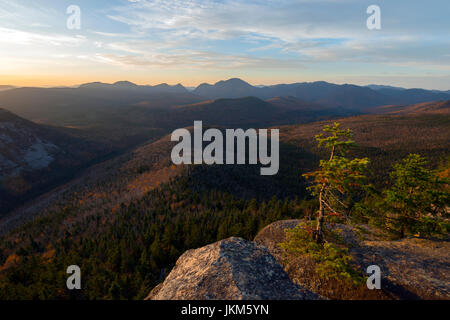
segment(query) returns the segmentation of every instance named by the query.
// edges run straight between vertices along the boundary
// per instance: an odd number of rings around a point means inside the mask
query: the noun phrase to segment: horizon
[[[80,25],[73,25],[74,5],[68,0],[53,2],[38,0],[34,2],[3,0],[0,4],[0,78],[2,83],[18,86],[54,87],[59,86],[74,86],[90,82],[94,78],[101,82],[112,83],[126,79],[136,84],[179,83],[191,87],[235,77],[243,79],[255,85],[323,81],[339,84],[349,83],[364,86],[372,83],[399,87],[450,90],[450,40],[447,33],[450,25],[446,12],[450,12],[450,2],[442,0],[435,1],[433,5],[416,1],[377,1],[381,14],[381,26],[379,30],[369,30],[365,23],[370,15],[366,12],[372,1],[296,0],[284,0],[276,3],[259,0],[236,1],[194,0],[165,1],[149,0],[77,1]]]
[[[98,80],[91,81],[82,83],[78,83],[73,85],[35,85],[26,85],[22,86],[13,84],[5,83],[0,83],[0,87],[3,86],[10,86],[14,88],[24,88],[28,87],[35,88],[77,88],[83,85],[96,83],[100,83],[104,84],[113,85],[120,82],[129,82],[138,86],[154,86],[166,84],[170,86],[182,85],[185,89],[194,89],[198,87],[203,84],[214,85],[220,82],[225,82],[230,80],[237,79],[245,82],[249,84],[254,87],[269,87],[275,85],[289,85],[305,83],[325,82],[330,84],[343,85],[354,85],[364,87],[375,86],[379,86],[394,87],[403,89],[407,90],[416,89],[420,89],[440,91],[450,91],[450,86],[446,89],[425,88],[415,87],[410,87],[394,86],[386,84],[378,83],[358,84],[354,83],[340,82],[332,82],[323,80],[311,81],[298,81],[286,83],[274,83],[270,84],[256,83],[252,83],[244,79],[237,77],[230,77],[232,78],[222,79],[217,81],[211,82],[201,82],[195,85],[186,85],[182,82],[172,83],[161,82],[149,83],[139,83],[128,80],[118,80],[110,82],[106,82]]]

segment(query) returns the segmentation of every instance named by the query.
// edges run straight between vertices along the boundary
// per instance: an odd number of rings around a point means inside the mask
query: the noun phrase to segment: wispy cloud
[[[382,30],[370,32],[366,27],[366,7],[374,2],[367,0],[130,0],[78,0],[82,13],[82,29],[78,31],[67,30],[65,22],[67,15],[64,9],[74,1],[66,0],[51,3],[46,0],[1,0],[0,5],[0,46],[9,50],[0,50],[0,58],[4,64],[22,59],[41,61],[46,57],[56,57],[58,61],[66,59],[68,65],[74,65],[74,58],[94,73],[97,65],[111,67],[106,72],[117,74],[123,70],[145,72],[156,70],[162,75],[165,70],[179,71],[196,70],[200,73],[216,73],[218,78],[224,74],[258,73],[266,79],[280,74],[294,77],[298,75],[325,79],[344,77],[358,73],[365,76],[378,76],[383,73],[411,74],[417,78],[426,74],[432,74],[441,79],[448,79],[450,60],[450,40],[448,36],[450,4],[449,0],[435,0],[432,6],[421,1],[401,0],[392,1],[382,0],[377,1],[382,10]]]
[[[240,55],[226,55],[214,52],[200,51],[189,51],[181,50],[167,54],[156,52],[150,52],[140,55],[97,54],[96,57],[101,62],[117,65],[136,66],[141,66],[165,69],[175,69],[182,68],[202,70],[206,68],[231,70],[241,68],[267,69],[299,68],[303,67],[300,61],[296,60],[286,60],[267,58],[262,58]]]
[[[71,46],[69,47],[77,46],[84,42],[85,42],[86,38],[81,35],[69,36],[58,34],[46,34],[35,32],[24,31],[13,29],[0,27],[0,43],[8,44],[29,45],[43,45],[47,46],[49,45],[56,46]]]
[[[203,46],[220,41],[234,41],[241,44],[236,47],[249,53],[253,52],[276,51],[276,60],[284,53],[297,54],[299,59],[306,61],[335,61],[339,59],[362,61],[374,59],[378,62],[400,59],[413,61],[436,60],[447,63],[440,54],[430,60],[430,53],[419,49],[429,43],[429,34],[423,35],[420,31],[420,25],[412,29],[418,32],[402,33],[404,26],[398,27],[395,18],[389,15],[389,11],[385,10],[386,30],[379,35],[372,33],[365,28],[365,6],[359,1],[250,1],[246,2],[231,0],[218,1],[204,0],[177,0],[173,1],[155,0],[142,0],[131,6],[120,6],[114,8],[115,13],[107,16],[112,19],[125,24],[142,34],[155,35],[160,42],[169,43],[179,46],[187,42],[192,46]],[[435,33],[435,37],[443,36],[437,45],[448,51],[450,43],[443,30]],[[241,45],[253,43],[252,47]],[[404,21],[409,25],[411,21]]]

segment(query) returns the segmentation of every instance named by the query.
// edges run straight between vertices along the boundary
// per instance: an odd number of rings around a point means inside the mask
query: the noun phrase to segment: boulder
[[[244,239],[232,237],[197,249],[186,251],[178,260],[175,266],[163,283],[160,284],[152,290],[146,299],[151,300],[264,300],[318,299],[318,296],[292,282],[281,266],[265,247]]]

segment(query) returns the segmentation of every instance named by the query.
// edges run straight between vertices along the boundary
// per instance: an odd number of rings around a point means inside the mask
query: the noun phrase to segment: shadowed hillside
[[[105,156],[112,151],[106,146],[90,140],[86,140],[76,136],[74,130],[67,130],[37,124],[19,117],[5,110],[0,109],[0,212],[0,216],[15,206],[49,188],[69,177],[80,168],[87,166],[97,159]]]

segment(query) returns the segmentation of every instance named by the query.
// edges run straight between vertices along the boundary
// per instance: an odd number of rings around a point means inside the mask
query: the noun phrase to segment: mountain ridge
[[[444,91],[436,91],[421,89],[407,89],[376,85],[368,86],[361,86],[350,84],[335,84],[323,81],[271,85],[262,87],[254,86],[238,78],[232,78],[228,80],[222,80],[212,85],[204,83],[198,86],[192,93],[211,99],[226,98],[237,98],[245,96],[254,96],[265,100],[281,96],[292,96],[306,101],[310,103],[315,103],[330,107],[340,107],[363,110],[377,106],[391,104],[410,104],[436,100],[450,100],[450,95]]]

